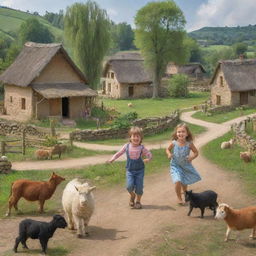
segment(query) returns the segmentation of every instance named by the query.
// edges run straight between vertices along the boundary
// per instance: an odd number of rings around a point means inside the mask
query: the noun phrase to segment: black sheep
[[[213,192],[215,191],[208,190],[201,193],[193,193],[192,190],[185,192],[185,201],[188,202],[189,200],[190,204],[190,208],[188,214],[189,217],[193,209],[194,208],[200,208],[201,212],[201,218],[205,217],[204,216],[204,211],[206,207],[209,207],[214,213],[214,217],[216,214],[216,208],[218,207],[217,198],[217,193]]]
[[[17,249],[20,242],[22,243],[23,247],[28,249],[27,245],[26,244],[26,240],[29,238],[35,239],[39,239],[42,249],[42,253],[46,254],[47,245],[48,241],[53,235],[56,229],[59,228],[64,228],[68,225],[67,224],[64,218],[60,215],[54,215],[52,221],[48,222],[50,223],[28,219],[26,219],[21,221],[19,225],[19,235],[16,239],[15,244],[13,249],[16,254],[17,250]]]

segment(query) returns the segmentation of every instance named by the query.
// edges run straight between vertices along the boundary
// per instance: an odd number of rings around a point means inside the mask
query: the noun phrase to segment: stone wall
[[[132,125],[138,126],[143,128],[143,131],[144,135],[151,135],[159,133],[171,127],[173,127],[178,123],[179,119],[179,114],[180,113],[176,112],[175,113],[169,116],[168,116],[157,118],[138,119],[133,122]],[[73,132],[70,133],[70,139],[78,141],[93,140],[100,140],[116,138],[126,138],[128,133],[128,128],[123,129],[119,129],[107,128],[109,129],[89,130],[77,130]]]
[[[39,128],[31,125],[27,125],[20,123],[6,121],[0,120],[0,135],[5,136],[10,135],[21,136],[24,129],[25,129],[26,133],[26,135],[33,136],[35,136],[39,138],[43,138],[48,134],[50,134],[43,128]]]
[[[256,115],[252,117],[249,117],[243,121],[240,122],[232,125],[232,129],[235,135],[235,140],[237,144],[254,154],[256,154],[256,140],[246,133],[246,126],[251,122],[252,122],[254,127],[254,131],[256,131]]]
[[[0,158],[0,174],[6,174],[11,172],[11,169],[12,165],[10,161],[8,161],[7,157],[3,156],[1,157]]]

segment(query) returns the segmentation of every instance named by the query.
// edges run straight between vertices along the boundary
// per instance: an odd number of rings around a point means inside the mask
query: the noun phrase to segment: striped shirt
[[[142,157],[145,157],[151,160],[152,159],[152,155],[151,152],[144,147],[141,145],[137,146],[133,146],[131,143],[127,143],[122,147],[120,151],[119,151],[115,154],[113,156],[110,161],[113,161],[117,159],[126,152],[127,144],[129,144],[129,157],[132,159],[138,159],[140,157],[141,151],[142,150]],[[142,148],[142,146],[143,147],[143,151]]]

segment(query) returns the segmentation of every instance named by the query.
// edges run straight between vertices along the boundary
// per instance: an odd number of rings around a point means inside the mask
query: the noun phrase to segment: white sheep
[[[221,149],[227,149],[231,148],[234,144],[234,139],[230,139],[229,141],[225,141],[221,143]]]
[[[92,191],[96,188],[95,186],[91,187],[88,183],[81,183],[78,179],[74,179],[68,183],[65,188],[63,192],[62,199],[62,203],[67,219],[68,224],[68,228],[72,230],[77,229],[77,238],[81,238],[89,233],[86,232],[86,228],[93,213],[95,205]]]
[[[133,104],[132,103],[128,103],[128,107],[133,107]]]

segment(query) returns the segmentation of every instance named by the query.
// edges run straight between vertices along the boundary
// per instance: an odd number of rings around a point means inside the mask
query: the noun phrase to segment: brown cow
[[[12,184],[11,189],[11,193],[9,199],[9,208],[7,214],[6,212],[6,216],[10,216],[12,205],[16,210],[17,212],[18,208],[17,205],[19,200],[22,197],[29,201],[39,201],[39,212],[43,214],[43,208],[45,201],[45,200],[50,199],[56,189],[57,185],[61,183],[61,182],[65,180],[63,177],[57,175],[53,172],[49,181],[35,181],[22,179],[14,181]]]

